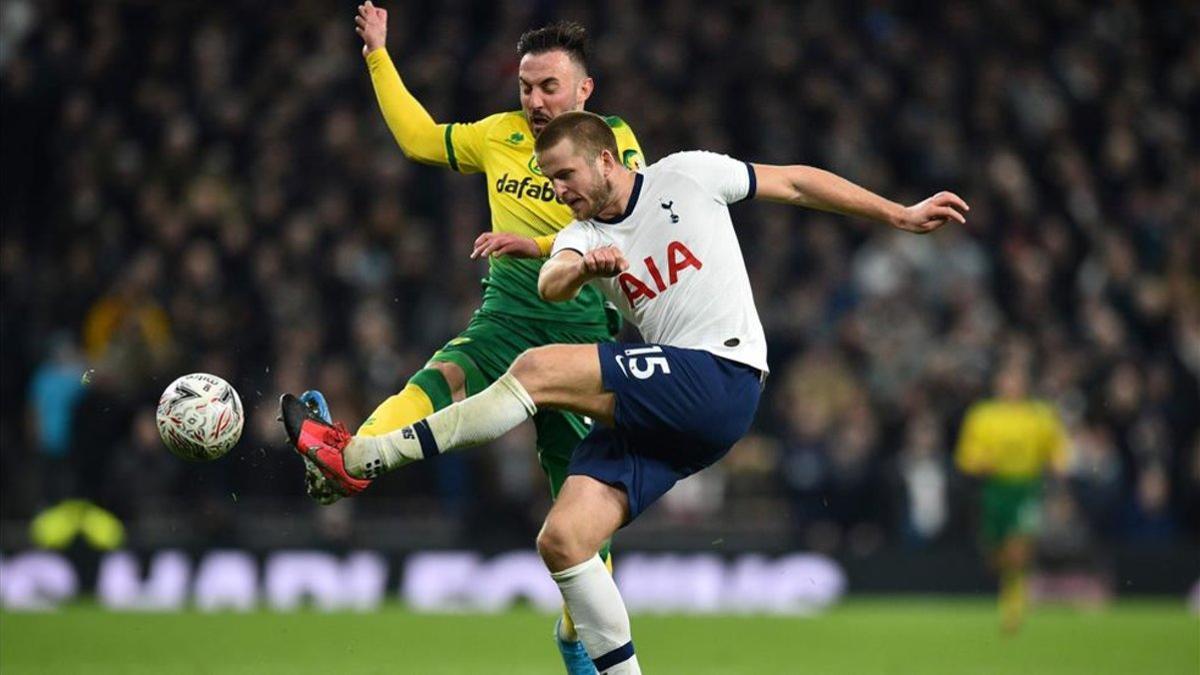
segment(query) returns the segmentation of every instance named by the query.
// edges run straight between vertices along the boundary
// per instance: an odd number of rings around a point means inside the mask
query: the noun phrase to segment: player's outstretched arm
[[[965,223],[965,213],[970,208],[960,197],[950,192],[940,192],[921,202],[907,207],[884,198],[843,178],[825,170],[803,165],[781,166],[753,164],[757,183],[756,198],[787,203],[810,208],[866,218],[888,224],[899,229],[920,234],[931,232],[951,221]]]
[[[391,132],[404,154],[411,159],[430,164],[449,165],[444,130],[405,87],[386,49],[387,12],[368,1],[358,7],[355,30],[364,41],[363,52],[381,111]]]
[[[573,299],[584,285],[593,279],[601,277],[614,277],[630,267],[618,248],[611,246],[605,246],[591,250],[586,255],[570,249],[561,250],[543,265],[539,274],[538,287],[540,298],[550,302],[561,302]]]

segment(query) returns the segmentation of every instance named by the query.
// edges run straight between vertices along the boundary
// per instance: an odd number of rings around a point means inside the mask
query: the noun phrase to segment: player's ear
[[[579,83],[577,90],[577,108],[582,109],[584,104],[591,95],[594,90],[594,80],[590,77],[584,77]]]
[[[612,153],[606,149],[602,149],[598,156],[600,163],[600,168],[602,173],[606,178],[612,174],[618,163]]]

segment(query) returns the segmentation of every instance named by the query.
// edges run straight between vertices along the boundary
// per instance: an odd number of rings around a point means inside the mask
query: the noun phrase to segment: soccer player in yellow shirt
[[[359,428],[358,436],[379,436],[405,427],[463,398],[479,392],[500,377],[522,351],[545,344],[610,342],[620,326],[619,315],[606,309],[599,291],[588,287],[573,302],[548,304],[539,298],[536,280],[557,232],[573,219],[569,208],[558,200],[552,186],[539,169],[533,155],[535,137],[559,113],[583,109],[595,85],[587,70],[587,33],[580,24],[564,22],[525,32],[518,41],[520,110],[497,113],[472,123],[437,123],[403,84],[386,48],[387,12],[368,1],[358,7],[356,31],[364,41],[363,52],[382,114],[400,149],[409,159],[466,173],[484,173],[493,231],[478,237],[472,257],[488,257],[490,271],[484,282],[483,303],[465,330],[433,355],[425,367],[410,378],[403,390],[384,401]],[[572,413],[547,410],[534,417],[539,461],[548,478],[552,497],[561,489],[573,449],[590,430],[586,420]],[[596,673],[565,610],[555,631],[569,674]],[[632,130],[619,117],[605,117],[617,138],[622,164],[636,170],[644,160]],[[309,493],[325,503],[344,495],[310,465]],[[319,392],[307,392],[301,398],[328,420],[328,408]],[[358,481],[354,486],[360,491],[369,481]],[[601,555],[608,561],[608,545]]]
[[[1057,413],[1052,404],[1028,398],[1028,376],[1023,365],[1011,363],[1001,368],[995,379],[996,397],[975,403],[965,416],[956,451],[956,464],[962,472],[982,479],[981,510],[981,532],[1000,578],[999,601],[1002,628],[1008,633],[1017,630],[1023,621],[1026,608],[1026,574],[1032,558],[1032,539],[1039,525],[1042,480],[1047,471],[1062,473],[1067,460],[1067,436]]]

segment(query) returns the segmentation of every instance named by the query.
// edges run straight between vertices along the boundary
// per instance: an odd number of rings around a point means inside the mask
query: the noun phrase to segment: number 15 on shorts
[[[626,376],[631,375],[638,379],[645,380],[650,378],[657,373],[670,374],[670,366],[660,346],[641,347],[624,349],[622,354],[615,355],[616,362]]]

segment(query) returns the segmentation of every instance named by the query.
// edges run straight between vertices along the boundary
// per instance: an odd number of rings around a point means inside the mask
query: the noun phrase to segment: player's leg
[[[1032,556],[1032,532],[1036,525],[1037,514],[1036,501],[1036,485],[991,479],[984,484],[982,498],[983,534],[985,543],[991,550],[992,563],[998,576],[998,605],[1001,629],[1009,633],[1015,632],[1023,622],[1027,606],[1026,572]]]
[[[412,376],[402,391],[386,399],[359,428],[358,435],[372,436],[390,432],[423,418],[465,396],[468,378],[467,373],[473,370],[469,362],[461,366],[453,360],[431,361],[426,367]],[[346,492],[337,483],[327,479],[317,463],[304,456],[306,493],[319,503],[327,505],[340,499]],[[308,390],[301,394],[300,401],[306,405],[311,413],[328,424],[333,424],[330,408],[323,394],[317,390]]]
[[[598,351],[605,392],[610,392],[620,405],[620,424],[596,424],[573,452],[568,477],[539,537],[539,550],[552,572],[577,623],[577,630],[600,672],[638,672],[632,642],[626,642],[628,620],[615,585],[594,551],[618,528],[664,495],[677,481],[720,459],[751,424],[760,394],[760,377],[755,370],[700,352],[653,345],[600,344]]]
[[[458,359],[448,358],[437,360],[443,354],[439,352],[426,366],[411,377],[401,391],[384,400],[360,426],[357,435],[366,436],[377,436],[406,426],[465,397],[467,393],[467,373],[472,368],[460,366]],[[328,423],[333,423],[329,406],[323,394],[318,390],[307,390],[298,397],[316,415]]]
[[[574,475],[567,478],[538,536],[537,547],[574,618],[577,632],[600,674],[640,673],[632,641],[628,614],[615,582],[598,553],[599,548],[630,518],[629,501],[624,490],[583,475]]]
[[[572,412],[612,426],[615,396],[604,388],[597,344],[577,345],[560,344],[534,348],[523,353],[515,360],[507,373],[520,382],[537,406]]]
[[[446,361],[430,361],[425,368],[413,375],[402,390],[383,401],[359,427],[357,436],[378,436],[405,427],[463,398],[466,392],[466,374],[458,364]]]
[[[467,396],[479,393],[501,375],[521,353],[532,347],[559,342],[586,344],[610,340],[608,332],[600,330],[548,330],[543,327],[508,323],[487,315],[478,314],[464,333],[452,340],[432,358],[426,369],[410,380],[405,390],[385,401],[359,429],[358,436],[377,436],[410,424]],[[589,429],[589,425],[577,415],[546,409],[535,416],[539,459],[550,481],[552,497],[556,495],[565,477],[572,450]],[[595,675],[595,668],[575,633],[572,621],[564,606],[564,614],[556,623],[554,632],[568,675]],[[344,493],[331,481],[326,479],[318,466],[305,458],[311,470],[305,473],[310,484],[309,493],[323,503],[334,501]],[[324,414],[321,418],[332,425],[330,415]]]
[[[552,498],[557,498],[568,475],[568,470],[573,452],[591,429],[589,422],[574,413],[552,410],[541,410],[534,418],[537,440],[539,463],[547,478]],[[596,671],[591,660],[579,639],[569,610],[564,602],[562,614],[557,618],[554,628],[555,641],[570,675],[594,675]],[[613,562],[610,553],[610,541],[606,541],[601,545],[599,553],[611,575]]]
[[[998,551],[998,566],[1000,579],[999,606],[1001,614],[1001,627],[1007,633],[1016,632],[1023,623],[1027,608],[1027,572],[1032,556],[1032,544],[1029,537],[1019,534],[1006,538]]]
[[[1016,632],[1023,624],[1029,605],[1027,576],[1034,557],[1034,538],[1041,521],[1040,486],[1039,481],[1031,481],[1017,488],[1016,511],[1011,532],[1004,542],[1003,551],[1005,566],[1001,582],[1001,598],[1002,628],[1007,632]]]
[[[345,466],[351,476],[375,476],[413,461],[428,458],[449,450],[481,444],[494,440],[535,414],[543,406],[572,411],[612,424],[614,396],[604,390],[596,345],[553,345],[528,350],[515,360],[508,371],[482,392],[450,406],[409,427],[377,437],[358,437],[344,446]]]
[[[467,360],[463,367],[467,373],[482,373],[475,381],[468,375],[467,396],[475,395],[505,372],[522,353],[529,349],[550,344],[590,344],[611,339],[609,331],[587,327],[549,327],[539,322],[513,322],[486,315],[477,315],[468,334],[451,342],[436,358],[459,358]],[[548,478],[552,498],[556,496],[565,478],[573,449],[590,430],[590,424],[581,417],[567,412],[545,409],[534,415],[539,463]],[[564,605],[563,615],[557,619],[552,632],[567,675],[597,675],[589,656],[575,633],[572,621]],[[606,545],[601,555],[608,554]],[[475,364],[484,367],[482,372]]]
[[[294,396],[286,395],[281,399],[282,419],[293,446],[320,467],[323,473],[350,494],[360,492],[369,480],[388,470],[450,450],[486,443],[499,437],[535,414],[539,405],[568,409],[593,418],[612,422],[614,397],[602,387],[597,345],[554,345],[529,350],[522,354],[505,373],[483,391],[439,411],[411,426],[376,437],[353,437],[337,426],[331,426],[312,413]]]
[[[384,401],[360,427],[358,435],[368,437],[387,433],[408,425],[481,390],[506,369],[511,361],[524,347],[517,348],[505,341],[506,331],[484,315],[476,315],[466,329],[433,355],[424,368],[411,377],[402,391]],[[353,494],[368,485],[326,475],[336,473],[305,456],[307,493],[322,504],[329,504],[347,494]],[[301,395],[300,401],[308,405],[309,412],[329,426],[334,426],[323,396],[318,391],[310,390]],[[302,423],[304,418],[299,409],[293,409],[293,427]],[[299,429],[288,429],[294,443]]]

